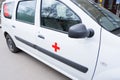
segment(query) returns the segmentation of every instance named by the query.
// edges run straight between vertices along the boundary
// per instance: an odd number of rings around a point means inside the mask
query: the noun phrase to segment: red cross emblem
[[[59,50],[60,50],[60,46],[59,48],[58,45],[55,41],[55,43],[56,44],[52,45],[52,49],[53,47],[56,53],[58,49]]]

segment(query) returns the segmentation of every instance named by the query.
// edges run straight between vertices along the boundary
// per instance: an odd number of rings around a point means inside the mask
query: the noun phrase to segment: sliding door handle
[[[45,39],[45,37],[41,35],[38,35],[39,38],[44,39]]]
[[[13,24],[12,27],[12,28],[16,28]]]

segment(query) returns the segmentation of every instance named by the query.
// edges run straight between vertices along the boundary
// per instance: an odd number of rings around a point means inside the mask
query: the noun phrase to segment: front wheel
[[[14,42],[10,36],[8,35],[6,35],[6,40],[8,47],[11,52],[16,53],[20,51],[21,50],[17,48]]]

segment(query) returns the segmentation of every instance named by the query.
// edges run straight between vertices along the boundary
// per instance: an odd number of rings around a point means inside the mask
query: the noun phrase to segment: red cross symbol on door
[[[55,52],[57,52],[57,50],[60,50],[60,46],[59,48],[58,45],[55,41],[55,44],[51,46],[54,48]]]

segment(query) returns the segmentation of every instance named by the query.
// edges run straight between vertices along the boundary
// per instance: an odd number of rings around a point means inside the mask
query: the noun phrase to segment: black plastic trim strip
[[[49,51],[38,46],[31,43],[16,36],[15,37],[16,39],[21,42],[39,51],[42,52],[47,55],[61,62],[63,62],[63,63],[68,65],[71,66],[71,67],[76,69],[84,73],[87,73],[88,69],[88,68],[76,63],[72,61],[62,57]]]

